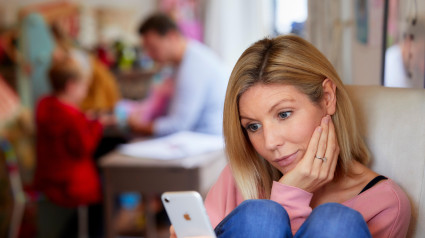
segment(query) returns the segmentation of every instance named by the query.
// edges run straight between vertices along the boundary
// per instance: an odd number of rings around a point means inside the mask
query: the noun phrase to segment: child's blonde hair
[[[53,93],[60,93],[65,90],[68,83],[78,81],[84,79],[82,72],[78,64],[70,58],[68,57],[59,61],[53,62],[48,73],[50,83]]]

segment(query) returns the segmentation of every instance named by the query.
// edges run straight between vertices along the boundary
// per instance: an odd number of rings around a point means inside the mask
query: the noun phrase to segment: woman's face
[[[245,129],[254,148],[260,155],[276,168],[284,174],[293,169],[296,165],[303,157],[306,151],[311,137],[316,127],[320,125],[321,119],[327,114],[325,106],[320,106],[312,103],[308,97],[293,86],[289,85],[276,84],[270,85],[256,84],[241,95],[239,103],[240,120],[242,125]]]

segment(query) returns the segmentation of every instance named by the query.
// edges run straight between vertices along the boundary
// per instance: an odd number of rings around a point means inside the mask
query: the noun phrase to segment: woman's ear
[[[323,81],[322,85],[323,89],[323,97],[322,102],[327,114],[329,115],[333,115],[335,113],[336,109],[336,86],[334,82],[328,78],[327,78]]]

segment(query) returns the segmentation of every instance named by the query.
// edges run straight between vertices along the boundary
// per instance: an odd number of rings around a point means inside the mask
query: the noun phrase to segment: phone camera
[[[167,204],[168,203],[170,202],[168,198],[164,198],[164,200]]]

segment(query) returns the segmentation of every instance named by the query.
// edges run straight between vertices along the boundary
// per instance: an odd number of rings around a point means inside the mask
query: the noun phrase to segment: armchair
[[[424,236],[425,232],[425,120],[425,89],[412,89],[390,88],[375,86],[347,86],[348,92],[351,98],[359,121],[361,133],[364,137],[372,156],[370,167],[378,173],[389,177],[396,182],[406,193],[411,201],[412,215],[408,232],[407,237],[418,238]]]

